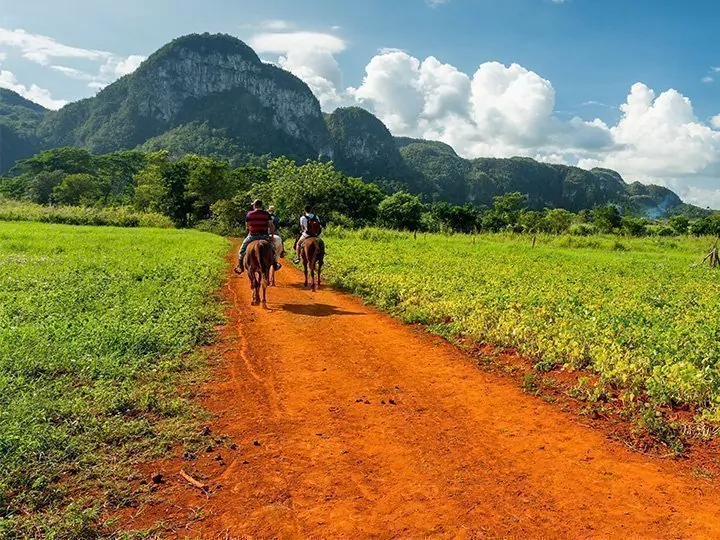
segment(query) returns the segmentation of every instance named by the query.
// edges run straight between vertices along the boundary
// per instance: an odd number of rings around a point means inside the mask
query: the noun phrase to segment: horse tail
[[[258,267],[260,271],[264,286],[268,286],[270,282],[270,270],[274,263],[272,246],[269,242],[262,246],[261,253],[258,253],[259,263]]]

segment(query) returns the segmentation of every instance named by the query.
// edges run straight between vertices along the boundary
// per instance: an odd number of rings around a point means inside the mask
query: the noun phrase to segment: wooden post
[[[703,260],[703,264],[708,259],[711,268],[716,268],[720,267],[720,254],[718,250],[718,242],[720,239],[719,237],[714,244],[710,252],[706,256]]]
[[[532,247],[534,250],[536,243],[536,235],[533,235],[532,242]]]

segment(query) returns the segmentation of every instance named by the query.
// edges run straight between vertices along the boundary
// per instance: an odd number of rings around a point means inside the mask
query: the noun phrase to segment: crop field
[[[710,419],[720,419],[720,272],[699,264],[711,246],[713,239],[629,239],[613,237],[540,237],[534,249],[528,237],[494,235],[468,236],[414,235],[367,229],[356,233],[336,232],[328,235],[328,277],[335,284],[353,292],[406,321],[428,325],[433,331],[448,337],[462,336],[474,342],[510,347],[534,359],[536,369],[548,370],[561,366],[590,369],[600,375],[603,382],[622,388],[626,400],[644,399],[651,403],[690,406]]]
[[[0,537],[92,537],[100,506],[130,504],[132,496],[126,482],[131,462],[163,454],[175,442],[192,436],[190,431],[200,413],[183,390],[183,383],[202,375],[198,358],[186,354],[197,344],[206,340],[218,318],[218,304],[211,293],[219,286],[227,243],[220,237],[194,231],[126,229],[7,222],[0,224]]]

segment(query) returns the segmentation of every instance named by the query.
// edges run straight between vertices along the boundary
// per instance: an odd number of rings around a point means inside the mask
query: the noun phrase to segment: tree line
[[[529,210],[527,195],[517,192],[494,197],[490,206],[454,205],[443,202],[425,203],[421,197],[401,191],[389,194],[376,185],[341,173],[330,162],[314,161],[298,164],[287,158],[265,158],[234,168],[226,162],[209,157],[190,154],[174,160],[167,151],[148,152],[129,151],[95,155],[81,148],[62,148],[46,151],[19,162],[8,175],[0,179],[0,193],[6,197],[46,205],[97,207],[131,207],[138,211],[164,214],[178,227],[196,227],[224,234],[237,234],[244,226],[243,220],[252,200],[258,198],[273,204],[285,225],[293,226],[306,204],[312,204],[326,223],[349,228],[375,225],[393,229],[435,232],[498,232],[572,234],[618,233],[631,236],[660,235],[720,235],[720,212],[692,221],[685,215],[672,216],[669,220],[656,221],[625,214],[618,205],[609,205],[573,213],[560,208]]]

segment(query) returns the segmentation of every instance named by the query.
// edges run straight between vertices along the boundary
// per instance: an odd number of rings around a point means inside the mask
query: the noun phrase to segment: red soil
[[[574,422],[574,416],[522,391],[514,380],[479,368],[458,348],[373,310],[354,298],[325,287],[315,294],[301,288],[301,274],[288,266],[277,275],[278,287],[268,290],[269,309],[251,308],[247,278],[230,277],[227,286],[229,321],[216,348],[223,358],[214,381],[203,389],[203,404],[218,416],[210,424],[212,435],[226,435],[229,440],[191,462],[179,458],[152,466],[168,479],[157,492],[162,503],[123,514],[119,526],[138,529],[164,520],[170,524],[165,536],[217,538],[278,538],[559,537],[587,538],[610,537],[720,537],[720,494],[710,480],[693,476],[677,461],[653,459],[633,452],[601,432]],[[177,474],[183,468],[210,487],[208,495],[191,486]]]

